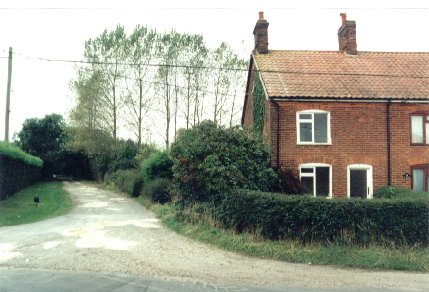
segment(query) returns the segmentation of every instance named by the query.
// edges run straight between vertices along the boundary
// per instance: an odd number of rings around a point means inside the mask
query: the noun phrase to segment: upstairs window
[[[416,145],[429,145],[429,114],[417,113],[415,114],[411,114],[411,144]]]
[[[317,110],[309,110],[305,111],[297,112],[297,143],[306,145],[307,144],[331,144],[330,129],[330,113],[328,112]]]

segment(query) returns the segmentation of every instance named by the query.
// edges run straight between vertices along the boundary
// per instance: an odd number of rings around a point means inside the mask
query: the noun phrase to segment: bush
[[[374,198],[398,199],[407,198],[416,198],[429,199],[429,193],[425,192],[415,192],[403,187],[385,186],[383,186],[374,192]]]
[[[145,184],[142,191],[142,195],[143,195],[150,199],[152,202],[159,203],[163,204],[171,201],[172,195],[172,185],[170,180],[163,178],[157,178],[155,179],[150,181],[146,183]]]
[[[119,170],[113,173],[105,175],[104,183],[112,186],[134,197],[138,197],[141,191],[142,187],[142,180],[138,172],[134,170]]]
[[[298,240],[305,244],[315,242],[328,243],[332,242],[365,246],[372,244],[384,244],[407,245],[422,244],[427,245],[429,241],[429,201],[412,199],[390,200],[331,200],[299,196],[287,196],[276,194],[240,190],[225,196],[221,202],[214,207],[214,215],[224,227],[232,228],[238,231],[259,231],[264,236],[270,239],[287,239]]]
[[[243,188],[268,191],[278,182],[277,175],[270,166],[270,154],[260,139],[253,136],[251,132],[246,131],[237,127],[225,129],[210,121],[205,121],[189,130],[180,130],[175,141],[171,147],[171,155],[174,163],[173,168],[174,178],[182,198],[188,201],[208,201],[215,200],[232,189]]]
[[[118,141],[118,144],[116,152],[116,157],[109,165],[109,172],[114,172],[119,170],[136,169],[135,158],[138,153],[138,148],[136,144],[132,140],[122,141]]]
[[[170,179],[172,178],[172,167],[173,163],[167,152],[157,152],[150,154],[150,156],[141,163],[141,169],[142,175],[144,182],[148,182],[157,178],[161,178]]]

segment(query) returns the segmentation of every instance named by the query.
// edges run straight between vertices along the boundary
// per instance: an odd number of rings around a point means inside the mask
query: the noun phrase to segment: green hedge
[[[33,156],[23,151],[18,147],[12,145],[6,142],[0,142],[0,155],[4,155],[11,159],[21,161],[26,164],[30,166],[33,166],[41,168],[43,165],[43,161],[38,157]]]
[[[0,201],[7,199],[14,194],[23,189],[31,185],[40,180],[42,168],[28,163],[21,159],[16,159],[4,154],[0,154]]]
[[[172,185],[170,180],[163,178],[156,178],[156,179],[146,182],[142,190],[142,195],[150,199],[152,202],[159,203],[163,204],[171,201],[172,197]]]
[[[161,178],[172,179],[173,176],[172,171],[173,162],[166,151],[162,152],[157,152],[153,153],[141,163],[141,171],[144,182],[148,182],[157,178]]]
[[[118,171],[111,173],[105,175],[104,182],[105,184],[110,185],[134,197],[138,197],[141,191],[142,187],[142,180],[140,175],[137,170],[118,170]]]
[[[240,232],[244,230],[258,232],[270,239],[287,239],[298,240],[303,243],[309,243],[316,242],[327,243],[331,242],[364,246],[371,244],[390,244],[401,245],[428,244],[429,230],[429,202],[425,200],[408,199],[396,200],[359,200],[333,199],[333,200],[299,196],[287,196],[276,194],[241,190],[225,196],[221,202],[214,207],[214,213],[217,219],[224,227],[233,228]]]

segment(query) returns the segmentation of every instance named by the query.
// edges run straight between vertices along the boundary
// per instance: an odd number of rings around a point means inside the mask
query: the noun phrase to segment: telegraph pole
[[[6,102],[6,106],[5,125],[5,139],[4,139],[7,143],[9,140],[9,125],[10,105],[10,97],[11,85],[12,65],[12,47],[9,47],[8,67],[8,76],[7,87]]]

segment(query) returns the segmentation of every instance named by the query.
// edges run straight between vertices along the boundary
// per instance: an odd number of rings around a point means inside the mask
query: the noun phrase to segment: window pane
[[[313,177],[301,177],[301,182],[303,190],[303,194],[306,195],[313,195]]]
[[[423,143],[423,117],[421,116],[413,116],[411,117],[412,129],[412,143]]]
[[[429,123],[426,123],[425,129],[426,131],[426,144],[429,144]]]
[[[315,142],[318,143],[327,143],[328,141],[327,135],[328,121],[328,116],[325,112],[324,114],[315,114],[314,117],[314,128],[315,132],[314,134]]]
[[[413,190],[416,191],[424,191],[424,173],[423,169],[414,169],[413,172]]]
[[[350,172],[350,197],[353,198],[359,197],[362,198],[367,198],[367,187],[368,189],[367,182],[367,170],[365,169],[351,169]]]
[[[302,119],[312,119],[312,114],[299,114],[299,118]]]
[[[317,167],[316,170],[316,195],[319,196],[328,196],[329,194],[329,183],[330,179],[329,172],[329,167]]]
[[[313,168],[301,168],[301,173],[313,173],[314,169],[313,171]]]
[[[300,142],[312,142],[312,123],[301,123],[299,124],[300,128]]]

